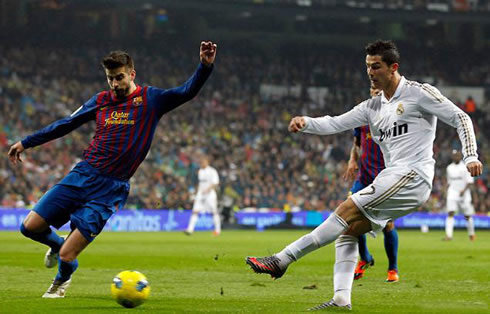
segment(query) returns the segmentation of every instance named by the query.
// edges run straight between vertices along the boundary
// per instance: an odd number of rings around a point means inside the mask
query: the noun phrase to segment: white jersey
[[[199,181],[197,194],[200,195],[207,195],[202,193],[205,191],[211,186],[217,184],[219,184],[219,177],[218,173],[215,168],[211,167],[212,166],[207,166],[207,167],[203,169],[199,169],[198,174],[198,181]],[[216,193],[214,189],[210,192],[213,193],[211,194]]]
[[[448,185],[447,198],[448,200],[452,200],[467,199],[471,200],[471,193],[469,189],[466,190],[463,196],[460,195],[461,191],[469,184],[474,182],[473,178],[467,170],[466,166],[461,162],[457,163],[452,163],[447,167],[446,172]]]
[[[462,144],[465,164],[478,160],[476,141],[472,123],[468,115],[440,93],[437,89],[430,85],[407,80],[402,77],[393,96],[390,100],[386,99],[383,92],[361,103],[348,112],[334,117],[327,116],[315,118],[305,117],[306,125],[302,132],[325,135],[350,130],[365,125],[369,125],[372,137],[382,150],[386,167],[402,167],[415,170],[431,187],[434,175],[433,142],[435,138],[437,118],[456,128]]]

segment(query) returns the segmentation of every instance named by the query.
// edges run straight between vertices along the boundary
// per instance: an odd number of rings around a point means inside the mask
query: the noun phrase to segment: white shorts
[[[377,233],[385,227],[388,221],[393,221],[397,218],[404,216],[415,210],[427,201],[430,195],[431,190],[431,186],[414,171],[407,168],[386,168],[380,172],[373,182],[365,188],[352,195],[351,198],[356,205],[366,218],[370,219],[373,232]]]
[[[471,197],[461,197],[463,198],[455,199],[447,199],[446,207],[448,212],[462,212],[464,216],[471,216],[475,214],[475,211],[472,202]]]
[[[217,204],[217,197],[216,193],[213,191],[205,195],[197,194],[192,208],[193,212],[206,213],[204,212],[214,213],[218,211]]]

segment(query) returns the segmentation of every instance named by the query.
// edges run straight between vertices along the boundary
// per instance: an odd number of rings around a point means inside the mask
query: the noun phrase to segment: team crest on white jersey
[[[402,115],[404,112],[404,108],[402,103],[399,103],[397,108],[396,111],[397,115]]]

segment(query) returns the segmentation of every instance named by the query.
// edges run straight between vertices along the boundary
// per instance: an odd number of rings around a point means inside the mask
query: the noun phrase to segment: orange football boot
[[[389,270],[388,272],[387,279],[384,281],[389,282],[398,282],[399,280],[399,276],[397,270]]]
[[[374,260],[373,258],[370,262],[362,261],[364,260],[359,260],[355,270],[354,276],[354,280],[358,280],[362,278],[366,269],[374,265]]]

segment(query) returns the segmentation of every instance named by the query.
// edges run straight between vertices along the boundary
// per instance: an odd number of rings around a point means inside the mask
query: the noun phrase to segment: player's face
[[[135,71],[131,70],[126,67],[121,67],[114,69],[105,69],[107,81],[109,86],[116,96],[118,98],[123,98],[130,94],[130,88],[131,84],[134,80],[135,75]]]
[[[200,163],[200,167],[204,169],[205,168],[209,165],[209,161],[205,158],[204,158],[202,159],[201,159]]]
[[[369,78],[371,82],[371,88],[382,90],[387,89],[390,85],[391,80],[393,79],[394,75],[398,68],[397,62],[389,66],[384,62],[382,61],[382,57],[378,55],[366,55],[366,61],[367,73]]]
[[[458,153],[453,153],[452,155],[452,159],[454,163],[458,163],[462,160],[462,156],[460,152],[456,152]]]

